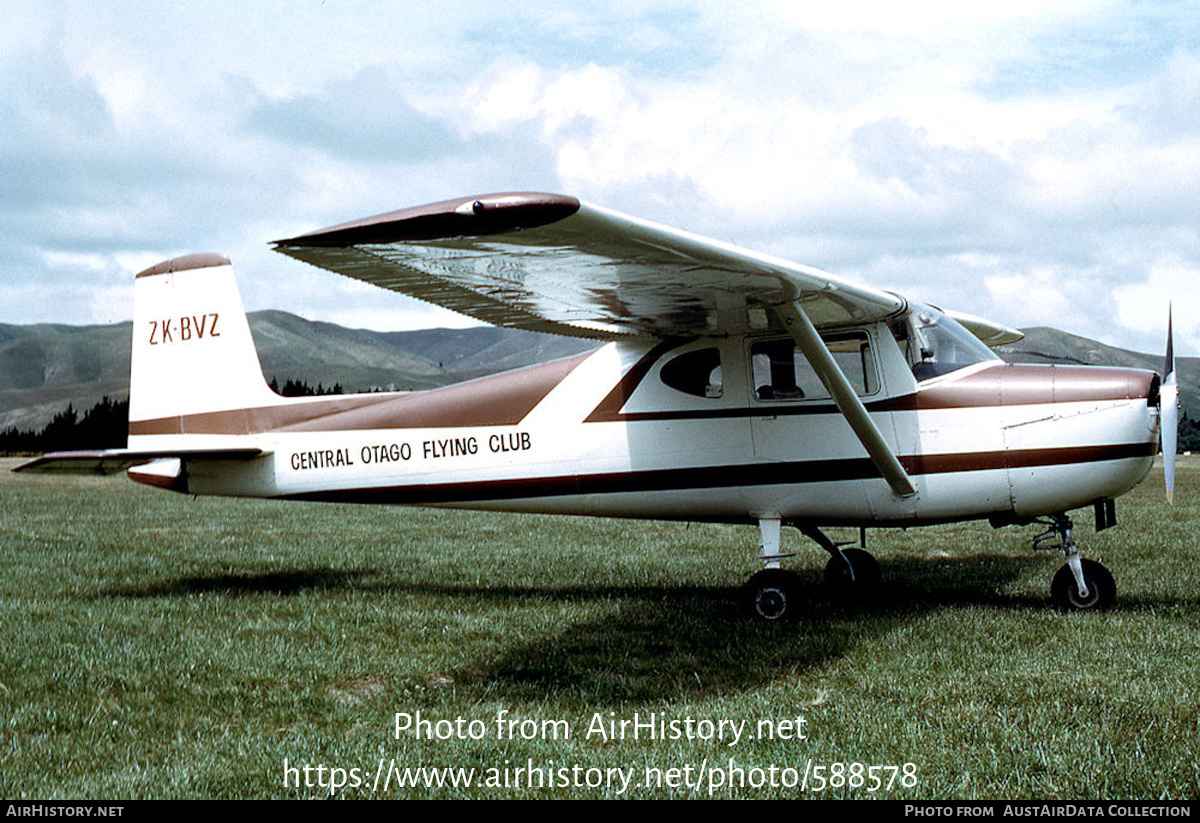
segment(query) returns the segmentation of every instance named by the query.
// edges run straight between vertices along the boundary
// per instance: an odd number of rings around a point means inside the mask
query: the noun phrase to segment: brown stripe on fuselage
[[[681,344],[679,341],[664,341],[656,345],[636,362],[584,421],[585,423],[618,421],[626,418],[620,412],[624,405],[644,379],[654,364],[667,352]]]
[[[516,425],[576,367],[592,353],[588,353],[441,388],[404,394],[358,395],[294,404],[214,412],[130,422],[130,435],[191,434],[256,434],[268,432],[299,432],[379,429],[469,427]]]
[[[254,434],[272,431],[293,432],[428,427],[432,428],[515,425],[590,353],[437,389],[400,395],[358,395],[304,403],[205,413],[130,423],[130,435],[175,434]],[[980,371],[929,385],[911,394],[865,403],[870,412],[971,408],[1148,398],[1157,375],[1149,371],[1102,367],[998,364]],[[660,358],[680,342],[664,341],[642,356],[583,422],[621,422],[777,415],[835,414],[837,409],[831,402],[758,403],[744,407],[621,413],[621,409]]]
[[[909,473],[915,475],[927,475],[1003,469],[1015,469],[1099,462],[1111,460],[1154,456],[1157,451],[1156,444],[1151,442],[1104,445],[1034,449],[1024,449],[900,456],[900,462]]]

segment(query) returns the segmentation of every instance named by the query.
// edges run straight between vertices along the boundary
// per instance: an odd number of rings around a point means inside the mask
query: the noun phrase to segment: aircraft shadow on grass
[[[842,658],[865,641],[888,634],[917,617],[945,608],[1044,609],[1044,600],[1036,594],[1008,594],[1005,589],[1041,562],[1035,557],[1010,558],[982,555],[950,559],[902,559],[885,565],[886,585],[868,600],[848,603],[825,590],[818,569],[801,573],[805,599],[796,620],[780,626],[737,619],[739,600],[737,588],[682,586],[545,585],[541,586],[409,583],[373,569],[341,570],[308,568],[282,571],[194,575],[100,591],[99,597],[131,598],[184,597],[206,594],[231,596],[292,596],[338,590],[438,597],[466,602],[605,602],[604,615],[565,623],[555,635],[516,639],[497,657],[476,661],[446,673],[458,689],[478,690],[505,700],[543,699],[549,690],[573,693],[596,704],[673,699],[753,686],[786,672],[803,672]]]

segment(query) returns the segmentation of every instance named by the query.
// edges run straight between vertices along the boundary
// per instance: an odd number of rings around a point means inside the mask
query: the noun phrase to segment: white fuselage
[[[1150,373],[1125,370],[976,363],[919,383],[887,325],[880,323],[847,333],[861,400],[912,479],[917,494],[900,498],[888,486],[831,400],[799,376],[785,377],[789,390],[765,388],[770,340],[785,340],[777,332],[670,343],[613,342],[586,355],[426,392],[282,400],[276,405],[131,422],[130,449],[256,447],[266,454],[253,460],[186,460],[186,491],[199,494],[453,506],[538,512],[744,522],[770,518],[813,524],[899,525],[977,518],[1022,518],[1063,511],[1122,494],[1141,481],[1152,463],[1158,423]]]

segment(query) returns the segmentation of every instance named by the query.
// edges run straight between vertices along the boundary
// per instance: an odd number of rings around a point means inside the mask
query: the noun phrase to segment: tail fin
[[[167,260],[136,275],[130,394],[130,434],[180,434],[195,430],[185,423],[188,416],[273,405],[281,400],[265,383],[230,261],[217,254],[194,254]],[[211,433],[239,433],[234,431],[207,430]]]

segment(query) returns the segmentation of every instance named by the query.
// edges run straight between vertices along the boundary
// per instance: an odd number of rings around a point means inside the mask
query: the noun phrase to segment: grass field
[[[0,795],[9,798],[325,797],[338,779],[341,797],[578,797],[1195,798],[1200,796],[1200,556],[1193,533],[1200,507],[1200,461],[1183,459],[1174,509],[1164,502],[1159,470],[1118,506],[1119,527],[1093,535],[1088,511],[1076,513],[1084,555],[1106,562],[1117,580],[1119,605],[1108,613],[1063,615],[1047,606],[1049,582],[1063,557],[1028,549],[1034,528],[995,530],[976,524],[868,534],[888,586],[876,601],[856,608],[836,603],[820,587],[824,554],[792,532],[785,537],[811,596],[798,623],[766,627],[738,617],[737,589],[756,567],[753,528],[190,498],[136,486],[123,479],[12,475],[0,460]],[[474,768],[473,787],[397,787],[408,767]],[[592,722],[647,720],[652,713],[672,739],[602,739]],[[397,715],[417,717],[431,726],[396,734]],[[381,762],[392,778],[374,785]],[[729,724],[746,723],[734,743]]]

